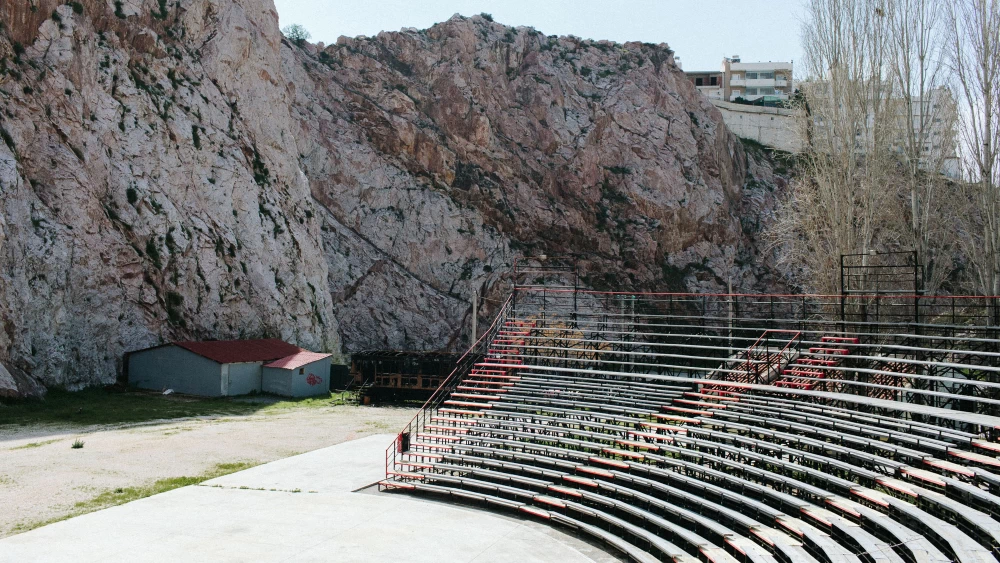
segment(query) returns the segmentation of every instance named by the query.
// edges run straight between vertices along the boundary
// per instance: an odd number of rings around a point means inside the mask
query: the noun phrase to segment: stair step
[[[504,385],[493,382],[478,382],[472,381],[468,383],[480,383],[485,386],[460,385],[456,387],[457,390],[468,391],[490,391],[499,393],[508,391],[508,389],[504,387],[487,387],[484,385]],[[505,384],[508,386],[514,385],[512,384]]]
[[[387,471],[386,474],[389,475],[418,480],[422,480],[426,477],[422,474],[402,472]]]
[[[688,417],[673,415],[658,413],[654,413],[653,416],[659,419],[663,420],[667,420],[686,423],[691,424],[701,424],[701,421],[697,419]]]
[[[453,432],[458,433],[467,433],[469,429],[463,428],[458,428],[449,426],[435,425],[425,425],[424,428],[432,430]],[[467,419],[454,419],[464,421]]]
[[[455,424],[466,425],[472,425],[476,424],[476,421],[465,418],[445,417],[436,416],[432,416],[430,421],[437,422],[450,422]],[[439,409],[439,413],[443,410],[453,410],[451,409]],[[475,413],[478,414],[483,414],[481,413]]]
[[[453,450],[453,446],[444,445],[419,442],[414,442],[409,446],[414,447],[421,447],[434,450],[444,450],[451,451]]]
[[[826,375],[824,372],[809,370],[787,369],[783,371],[783,375],[794,375],[812,377],[822,378]]]
[[[442,412],[448,414],[459,414],[469,416],[483,416],[485,412],[479,411],[472,411],[460,409],[440,408],[437,412]]]
[[[614,479],[614,474],[606,470],[599,468],[587,466],[579,466],[575,469],[579,472],[586,473],[586,474],[595,475],[609,479]]]
[[[402,461],[400,462],[396,462],[396,465],[402,466],[415,467],[423,469],[433,469],[435,466],[431,464],[415,462],[410,462]]]
[[[726,405],[722,404],[697,401],[686,399],[674,399],[674,403],[680,403],[682,404],[700,407],[706,407],[720,409],[725,409],[728,407]]]
[[[806,390],[813,390],[813,383],[809,382],[799,382],[782,380],[775,383],[775,386],[780,387],[785,387],[798,388]]]
[[[502,398],[497,395],[488,395],[469,393],[452,393],[451,397],[457,397],[467,399],[495,400],[499,400]]]
[[[472,407],[479,408],[488,409],[492,408],[492,405],[488,403],[483,403],[471,401],[446,400],[442,403],[446,405],[465,407]]]
[[[815,358],[799,358],[795,363],[801,363],[817,365],[832,366],[836,366],[840,362],[836,360],[831,360]]]
[[[408,483],[389,480],[383,480],[379,481],[379,485],[387,489],[395,489],[412,490],[416,488],[414,485]]]
[[[858,338],[854,337],[843,337],[825,336],[821,338],[822,343],[823,342],[844,343],[857,344],[860,342]]]
[[[434,439],[448,441],[452,441],[452,442],[461,440],[461,437],[443,435],[432,433],[418,433],[415,435],[419,438],[428,439]]]
[[[709,411],[670,406],[664,406],[663,408],[666,410],[688,414],[692,414],[706,416],[713,416],[713,413]]]
[[[601,464],[622,469],[628,469],[631,467],[626,463],[618,460],[596,457],[591,457],[587,460],[591,463]],[[636,454],[632,452],[627,452],[631,458],[634,455],[644,457],[642,454]],[[609,448],[605,448],[604,451],[616,452],[618,451]]]
[[[521,380],[521,376],[503,375],[481,374],[474,374],[476,377],[486,379],[498,379],[512,381],[517,381]]]
[[[843,348],[834,348],[814,347],[809,348],[809,352],[815,354],[834,354],[845,355],[849,354],[850,350]]]

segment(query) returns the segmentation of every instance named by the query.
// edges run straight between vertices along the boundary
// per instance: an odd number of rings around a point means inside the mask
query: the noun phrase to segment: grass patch
[[[52,519],[20,523],[11,530],[12,533],[20,533],[77,516],[123,504],[186,486],[199,484],[205,481],[256,466],[256,462],[219,463],[201,475],[176,477],[161,479],[144,486],[116,488],[105,491],[88,500],[77,502],[69,513]]]
[[[328,395],[296,399],[279,400],[270,404],[263,406],[260,410],[265,413],[270,414],[275,414],[295,409],[311,409],[350,404],[356,404],[357,400],[357,396],[355,392],[335,392]]]
[[[84,446],[85,442],[79,439],[77,439],[72,443],[71,448],[74,449],[82,449]]]
[[[77,425],[81,426],[148,422],[153,420],[208,416],[249,414],[259,410],[260,406],[227,399],[204,399],[137,392],[110,392],[100,388],[90,388],[75,392],[52,389],[43,401],[0,402],[0,425],[25,425],[45,423]]]
[[[217,417],[247,415],[257,413],[279,413],[302,408],[313,409],[356,403],[356,394],[352,392],[338,392],[320,396],[300,399],[284,399],[265,395],[228,398],[203,398],[134,391],[110,391],[100,388],[89,388],[75,392],[54,389],[49,391],[44,401],[0,401],[0,426],[9,425],[57,424],[79,426],[126,424],[194,417]]]
[[[34,442],[11,448],[11,450],[20,450],[37,448],[46,445],[54,443],[60,441],[59,439],[52,439],[39,442]]]

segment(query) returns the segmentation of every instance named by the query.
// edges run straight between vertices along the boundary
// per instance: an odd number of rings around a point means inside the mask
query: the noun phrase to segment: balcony
[[[779,79],[775,79],[775,87],[786,87],[788,86],[788,82],[786,79],[782,78],[777,78]]]
[[[735,77],[730,80],[730,86],[745,86],[747,81],[743,78],[735,78]]]

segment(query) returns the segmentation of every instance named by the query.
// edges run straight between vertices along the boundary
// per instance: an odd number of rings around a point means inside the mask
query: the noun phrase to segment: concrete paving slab
[[[384,450],[394,437],[382,434],[288,458],[217,479],[82,516],[0,540],[0,563],[66,562],[173,562],[196,563],[263,562],[352,562],[356,561],[518,563],[559,561],[569,563],[604,563],[619,560],[585,541],[535,521],[417,497],[368,490],[352,492],[384,477]]]

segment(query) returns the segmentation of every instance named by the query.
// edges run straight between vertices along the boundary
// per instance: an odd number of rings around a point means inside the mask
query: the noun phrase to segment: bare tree
[[[804,155],[804,172],[770,232],[780,263],[801,273],[798,280],[810,290],[829,292],[839,290],[839,255],[915,248],[926,266],[925,287],[933,291],[952,275],[957,244],[953,198],[948,197],[954,183],[940,173],[955,164],[955,98],[946,86],[950,68],[944,62],[947,40],[943,0],[809,0],[803,36],[809,79],[801,83],[806,99],[803,124],[808,147]]]
[[[971,219],[982,235],[973,239],[977,243],[967,245],[966,249],[976,277],[976,289],[991,295],[1000,295],[1000,180],[1000,0],[951,0],[947,11],[948,29],[948,56],[959,94],[962,121],[961,134],[965,176],[976,215]]]
[[[954,166],[955,124],[957,116],[951,91],[944,86],[948,71],[944,60],[946,41],[941,0],[892,0],[885,3],[889,28],[890,54],[888,64],[896,91],[900,138],[896,144],[905,179],[909,202],[908,240],[926,266],[925,286],[933,292],[951,273],[954,239],[951,226],[941,208],[950,189],[950,183],[944,175]]]
[[[891,53],[890,30],[882,3],[874,0],[810,0],[803,35],[810,80],[802,84],[807,102],[804,125],[809,143],[804,155],[805,173],[783,208],[771,233],[779,253],[778,262],[803,273],[800,280],[813,291],[834,292],[839,288],[839,255],[865,252],[895,243],[893,231],[885,228],[885,218],[899,215],[889,209],[897,202],[892,188],[898,181],[894,168],[898,162],[891,148],[898,132],[892,81],[885,64]]]

